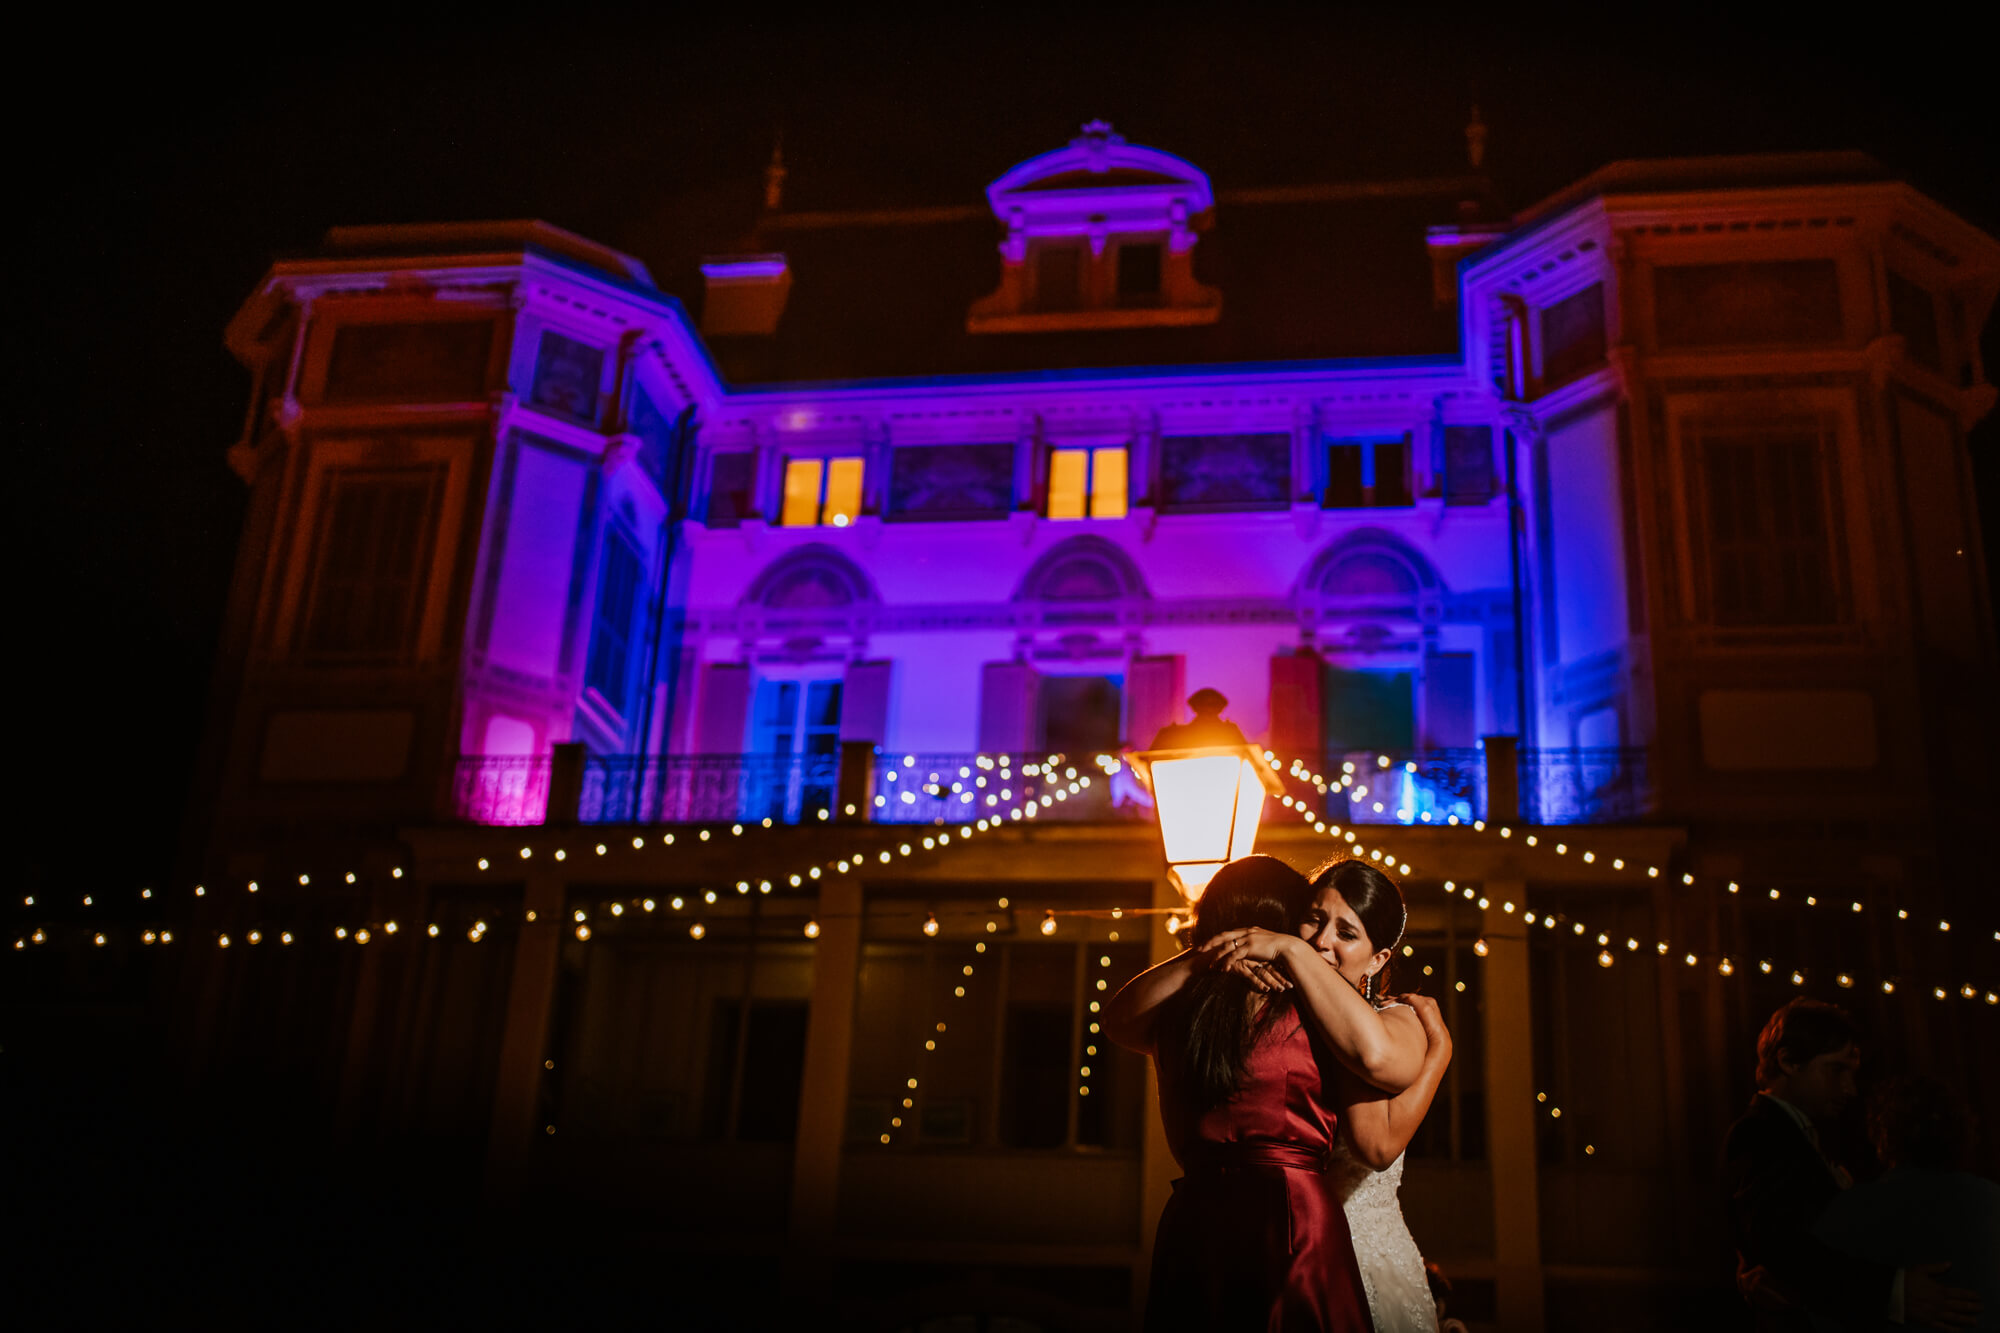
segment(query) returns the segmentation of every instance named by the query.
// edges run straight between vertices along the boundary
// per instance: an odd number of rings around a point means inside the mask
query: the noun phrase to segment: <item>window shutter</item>
[[[1183,659],[1177,655],[1137,658],[1133,660],[1128,676],[1128,718],[1126,732],[1126,743],[1137,749],[1148,749],[1160,729],[1179,720],[1183,688]]]
[[[1495,486],[1492,429],[1487,426],[1447,426],[1444,432],[1446,503],[1452,505],[1484,504],[1493,497]]]
[[[846,668],[840,726],[841,742],[863,741],[882,746],[886,741],[892,663],[887,661],[854,662]]]
[[[1270,747],[1286,759],[1304,759],[1318,767],[1322,723],[1320,701],[1322,662],[1310,648],[1276,655],[1270,659]]]
[[[982,674],[978,742],[980,752],[990,754],[1018,754],[1033,744],[1038,730],[1038,678],[1034,668],[1023,662],[994,662],[985,664]]]
[[[1475,734],[1474,658],[1470,653],[1435,653],[1426,655],[1424,666],[1424,742],[1427,749],[1460,749],[1473,747]]]
[[[750,687],[750,672],[748,666],[737,664],[709,664],[702,667],[694,732],[694,751],[699,754],[741,754],[745,747],[745,730]]]

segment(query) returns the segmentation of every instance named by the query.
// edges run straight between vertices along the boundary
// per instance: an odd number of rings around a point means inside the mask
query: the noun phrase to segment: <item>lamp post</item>
[[[1218,716],[1228,701],[1214,689],[1202,689],[1188,700],[1195,720],[1162,728],[1149,749],[1127,755],[1137,777],[1151,791],[1171,878],[1184,897],[1193,904],[1221,866],[1252,851],[1265,794],[1282,795],[1283,785],[1237,727]]]

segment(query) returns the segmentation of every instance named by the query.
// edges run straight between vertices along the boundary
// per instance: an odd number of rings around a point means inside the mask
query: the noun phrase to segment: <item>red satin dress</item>
[[[1196,1109],[1177,1051],[1156,1053],[1163,1123],[1170,1149],[1184,1172],[1162,1214],[1155,1244],[1144,1328],[1151,1333],[1298,1333],[1373,1329],[1366,1298],[1335,1176],[1326,1170],[1338,1120],[1330,1104],[1334,1058],[1293,1012],[1278,1016],[1250,1053],[1242,1086],[1232,1099],[1204,1112]]]

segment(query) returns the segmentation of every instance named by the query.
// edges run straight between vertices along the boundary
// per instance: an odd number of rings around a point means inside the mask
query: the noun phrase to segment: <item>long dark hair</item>
[[[1254,1021],[1245,1014],[1253,988],[1248,980],[1231,972],[1207,971],[1196,974],[1162,1016],[1162,1044],[1179,1048],[1191,1091],[1203,1110],[1221,1104],[1237,1091],[1251,1049],[1279,1013],[1290,1011],[1292,993],[1269,994]],[[1197,902],[1190,943],[1197,947],[1224,931],[1256,926],[1277,933],[1290,933],[1311,901],[1311,890],[1304,876],[1273,856],[1251,854],[1230,863],[1217,872]]]
[[[1309,877],[1313,897],[1330,887],[1338,891],[1359,920],[1374,951],[1391,950],[1400,942],[1407,922],[1407,909],[1400,889],[1387,875],[1366,861],[1343,856],[1324,863]],[[1372,1001],[1387,993],[1392,963],[1387,961],[1363,986],[1363,995]]]

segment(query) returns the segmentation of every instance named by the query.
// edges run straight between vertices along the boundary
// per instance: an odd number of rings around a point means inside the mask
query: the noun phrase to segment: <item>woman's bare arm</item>
[[[1329,1043],[1343,1064],[1368,1084],[1392,1094],[1401,1092],[1419,1077],[1427,1046],[1421,1025],[1411,1010],[1400,1008],[1378,1011],[1302,938],[1253,928],[1222,932],[1193,952],[1213,954],[1219,966],[1249,961],[1281,964],[1296,986],[1299,1009]]]
[[[1103,1021],[1105,1033],[1112,1041],[1142,1054],[1152,1054],[1155,1047],[1154,1026],[1160,1009],[1200,972],[1214,968],[1233,971],[1245,978],[1255,990],[1267,994],[1293,989],[1291,982],[1281,971],[1267,964],[1245,959],[1224,965],[1200,950],[1188,950],[1134,977],[1115,995],[1105,1009]]]
[[[1404,1152],[1428,1111],[1448,1067],[1452,1053],[1452,1041],[1433,998],[1413,994],[1404,999],[1414,1012],[1428,1042],[1423,1062],[1416,1079],[1402,1091],[1392,1095],[1367,1085],[1351,1075],[1343,1080],[1348,1099],[1342,1109],[1343,1126],[1356,1157],[1378,1172],[1387,1168]]]
[[[1133,977],[1116,993],[1104,1011],[1104,1032],[1113,1042],[1140,1053],[1151,1054],[1154,1048],[1154,1024],[1160,1009],[1194,977],[1198,953],[1190,949]]]

